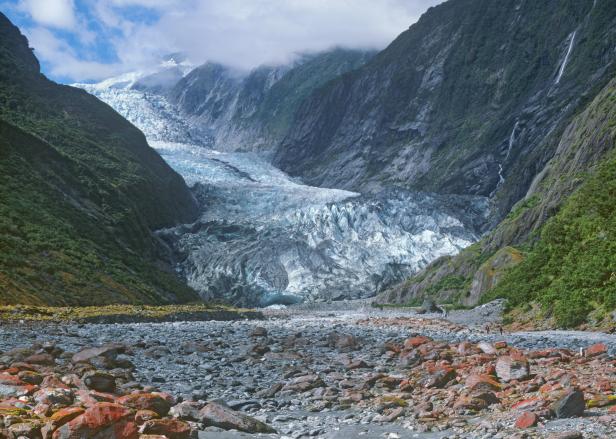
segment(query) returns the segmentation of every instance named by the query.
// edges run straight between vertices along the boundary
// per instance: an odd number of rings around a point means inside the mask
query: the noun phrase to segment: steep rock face
[[[147,143],[143,134],[109,107],[82,90],[53,83],[40,74],[38,62],[33,55],[26,39],[4,15],[0,14],[0,121],[2,197],[0,201],[2,225],[0,232],[3,250],[0,262],[0,281],[3,293],[0,299],[3,303],[93,304],[115,302],[164,302],[195,299],[194,293],[168,272],[167,255],[150,230],[193,220],[198,212],[196,202],[184,182]]]
[[[373,56],[372,52],[341,49],[335,49],[322,53],[303,56],[292,64],[272,67],[263,66],[244,74],[215,63],[209,62],[195,69],[177,83],[168,95],[170,102],[178,106],[191,125],[205,131],[213,140],[213,147],[219,150],[270,150],[284,137],[297,108],[308,94],[331,79],[360,66]]]
[[[293,175],[300,176],[310,184],[364,191],[395,185],[438,192],[492,196],[497,204],[496,219],[502,218],[514,203],[524,196],[532,180],[554,154],[558,135],[578,106],[609,80],[616,54],[616,10],[609,1],[584,2],[564,0],[549,3],[526,0],[451,0],[429,10],[417,22],[363,67],[340,77],[314,92],[300,107],[286,137],[277,149],[273,163]]]
[[[559,268],[574,256],[563,257],[574,245],[563,240],[571,232],[578,233],[580,242],[590,242],[581,238],[585,233],[576,221],[594,222],[586,217],[597,211],[606,211],[601,205],[601,199],[614,200],[610,190],[611,178],[597,176],[597,169],[609,172],[616,140],[616,79],[612,79],[594,98],[581,113],[571,120],[559,140],[553,157],[535,178],[526,195],[500,224],[480,241],[453,257],[441,258],[404,283],[386,291],[379,296],[378,301],[403,303],[427,296],[434,296],[443,301],[457,300],[467,304],[476,304],[486,292],[489,297],[505,296],[517,303],[527,302],[545,293],[545,304],[556,303],[554,296],[545,291],[567,277]],[[495,256],[506,250],[508,246],[529,247],[532,258],[527,262],[526,258],[508,274],[506,270],[495,279],[504,282],[502,286],[492,281],[490,287],[497,287],[493,292],[490,288],[480,288],[474,280],[483,278],[482,272],[500,259]],[[541,246],[546,222],[555,216],[565,215],[571,223],[568,232],[560,231],[562,242],[551,248],[563,248],[560,258],[546,268],[544,259],[537,256],[540,251],[548,261],[551,251]],[[596,255],[595,250],[601,250],[600,244],[579,251],[577,256],[588,259],[578,267],[588,271],[589,277],[578,282],[576,287],[569,285],[559,291],[563,298],[579,288],[588,288],[587,293],[600,285],[606,293],[611,287],[603,285],[600,274],[594,274],[599,278],[592,281],[591,259],[607,268],[611,265]],[[559,212],[563,204],[580,205],[580,196],[597,205],[582,209],[569,207],[564,214]],[[573,306],[570,301],[564,301],[566,307],[584,318],[589,308]],[[585,299],[586,305],[592,301],[610,302],[602,293]],[[585,196],[577,195],[576,191],[583,185],[589,186],[592,193]],[[595,236],[603,236],[611,228],[603,226],[604,231],[598,230]],[[491,268],[502,272],[508,262]],[[536,278],[538,283],[529,287],[528,277]],[[556,223],[562,223],[565,218],[560,218]],[[579,200],[569,200],[573,195]]]

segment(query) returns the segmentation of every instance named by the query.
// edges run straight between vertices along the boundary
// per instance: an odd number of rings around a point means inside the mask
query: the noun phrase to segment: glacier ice
[[[394,282],[399,282],[440,256],[454,254],[478,239],[478,232],[487,219],[488,203],[486,198],[428,194],[393,188],[374,194],[361,194],[343,190],[308,186],[272,166],[264,155],[248,152],[224,152],[210,149],[208,139],[189,125],[163,95],[131,88],[142,75],[130,75],[96,84],[79,85],[109,104],[144,132],[150,143],[172,167],[184,177],[202,206],[200,218],[196,222],[156,232],[177,254],[177,271],[206,299],[223,299],[236,305],[251,306],[283,305],[304,301],[318,301],[368,297]]]

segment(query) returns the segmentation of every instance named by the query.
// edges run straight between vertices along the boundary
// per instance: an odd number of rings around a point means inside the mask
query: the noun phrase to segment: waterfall
[[[508,146],[507,151],[505,157],[502,162],[498,164],[499,169],[498,172],[499,181],[496,187],[490,196],[494,195],[496,191],[505,181],[503,174],[503,165],[508,159],[515,141],[516,132],[519,126],[519,121],[516,121],[509,137]]]
[[[572,35],[570,38],[570,42],[564,59],[559,70],[559,72],[556,79],[555,84],[559,83],[568,62],[569,57],[573,47],[577,30],[572,33]]]

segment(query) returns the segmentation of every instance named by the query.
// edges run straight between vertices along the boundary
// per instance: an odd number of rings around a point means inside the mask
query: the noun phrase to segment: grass
[[[163,321],[174,317],[204,314],[222,313],[235,314],[239,317],[243,315],[258,315],[258,313],[248,309],[235,308],[220,304],[210,304],[196,303],[190,304],[159,306],[135,305],[119,305],[76,307],[55,307],[18,305],[0,306],[0,321],[17,321],[21,320],[28,321],[51,322],[61,321],[65,322],[74,321],[126,321],[137,320],[154,321],[158,320]]]

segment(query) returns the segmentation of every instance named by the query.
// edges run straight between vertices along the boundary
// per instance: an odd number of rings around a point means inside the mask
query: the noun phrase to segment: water
[[[558,84],[560,81],[567,65],[572,49],[574,44],[577,31],[574,31],[571,36],[568,48],[564,59],[559,70],[556,80],[555,79],[555,84]]]

